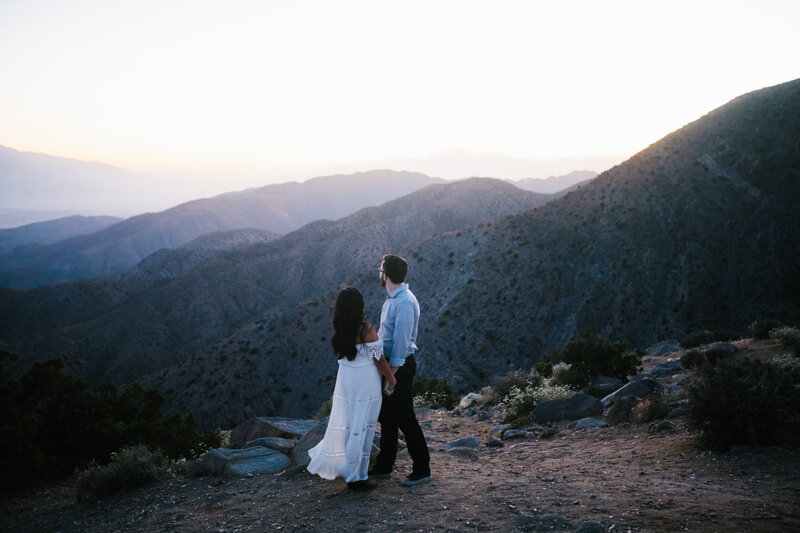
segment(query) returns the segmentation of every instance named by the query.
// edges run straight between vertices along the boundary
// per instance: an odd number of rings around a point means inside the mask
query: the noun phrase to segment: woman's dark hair
[[[334,334],[331,339],[333,350],[338,359],[345,357],[350,361],[354,360],[357,352],[356,344],[362,340],[366,329],[364,300],[360,291],[355,286],[349,286],[340,290],[337,296],[334,308],[333,317]]]

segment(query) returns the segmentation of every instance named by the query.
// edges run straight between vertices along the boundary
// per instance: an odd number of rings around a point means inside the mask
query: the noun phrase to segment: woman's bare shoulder
[[[364,331],[364,342],[374,342],[380,339],[379,338],[374,326],[370,323],[366,323]]]

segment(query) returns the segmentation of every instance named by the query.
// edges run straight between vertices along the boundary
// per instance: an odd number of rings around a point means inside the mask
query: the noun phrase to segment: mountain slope
[[[375,208],[367,208],[337,221],[318,221],[276,240],[214,254],[185,268],[173,268],[174,277],[142,275],[150,263],[160,261],[157,256],[144,262],[136,270],[114,282],[83,282],[25,291],[0,291],[0,337],[5,348],[23,354],[22,367],[39,358],[64,357],[70,369],[93,382],[111,379],[124,384],[154,370],[167,367],[223,337],[259,315],[288,308],[317,295],[330,292],[347,279],[364,272],[373,273],[382,254],[390,250],[406,251],[410,245],[438,232],[452,230],[508,214],[524,211],[545,203],[548,197],[523,191],[498,180],[478,179],[431,186]]]
[[[534,192],[546,194],[554,194],[574,187],[590,180],[598,176],[598,172],[586,170],[579,170],[560,176],[553,176],[541,179],[531,178],[525,178],[513,182],[517,187]]]
[[[0,229],[0,253],[10,250],[19,245],[34,243],[47,245],[78,235],[93,233],[123,220],[119,218],[103,216],[89,217],[75,215],[52,220],[34,223],[7,229]]]
[[[12,288],[28,288],[86,278],[106,278],[130,268],[152,253],[163,248],[175,248],[202,235],[214,232],[248,228],[283,233],[291,231],[319,218],[339,218],[366,206],[380,204],[442,180],[415,173],[388,171],[373,171],[346,176],[331,176],[312,179],[302,183],[293,182],[226,194],[207,199],[192,201],[158,213],[135,216],[93,234],[71,238],[48,246],[32,245],[17,248],[0,256],[0,286]]]

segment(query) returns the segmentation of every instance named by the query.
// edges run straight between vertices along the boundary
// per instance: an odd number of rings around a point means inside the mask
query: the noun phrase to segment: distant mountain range
[[[33,243],[47,245],[79,235],[90,234],[103,229],[122,220],[116,217],[101,216],[89,217],[75,215],[48,221],[33,223],[9,229],[0,229],[0,253],[7,251],[21,245]]]
[[[381,253],[397,252],[410,260],[409,282],[422,307],[418,373],[447,378],[459,388],[476,388],[501,371],[530,365],[586,327],[612,338],[625,338],[640,347],[702,328],[742,328],[758,317],[800,317],[800,151],[800,80],[743,95],[666,137],[626,161],[565,195],[536,195],[499,180],[479,179],[432,185],[377,207],[370,207],[334,221],[319,220],[282,236],[218,234],[219,251],[201,252],[206,246],[161,252],[112,281],[83,281],[25,291],[0,290],[0,348],[21,354],[18,371],[37,360],[63,356],[69,369],[94,382],[110,379],[122,384],[137,380],[164,390],[170,409],[193,409],[202,427],[230,426],[252,415],[307,415],[330,396],[336,365],[329,348],[331,306],[338,286],[352,282],[364,291],[370,320],[377,322],[385,292],[377,284],[376,269]]]
[[[314,220],[340,218],[366,206],[377,205],[442,180],[415,173],[380,170],[344,176],[331,176],[252,189],[185,203],[162,212],[132,217],[92,234],[78,236],[51,244],[21,246],[0,255],[0,287],[27,288],[88,278],[107,278],[132,267],[152,253],[163,248],[175,248],[207,233],[248,228],[284,234]]]

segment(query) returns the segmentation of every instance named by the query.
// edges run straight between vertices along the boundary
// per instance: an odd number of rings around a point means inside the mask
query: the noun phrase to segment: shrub
[[[776,444],[794,439],[800,434],[800,389],[794,385],[800,384],[800,371],[787,372],[785,358],[766,363],[747,359],[739,363],[724,362],[717,366],[703,365],[699,367],[687,389],[688,396],[687,421],[692,428],[698,431],[701,444],[709,449],[726,450],[733,444]]]
[[[518,427],[526,425],[532,422],[533,411],[540,402],[572,397],[575,393],[570,386],[557,385],[546,382],[539,386],[528,385],[523,388],[512,386],[500,404],[503,421]]]
[[[546,361],[535,362],[533,369],[540,375],[545,378],[551,377],[553,373],[553,361]]]
[[[563,350],[555,350],[548,359],[564,362],[571,366],[572,374],[570,384],[581,387],[586,385],[593,377],[601,375],[623,379],[630,375],[634,374],[641,368],[641,361],[644,354],[643,350],[629,351],[625,342],[611,342],[596,335],[589,330],[585,330],[579,339],[572,338]]]
[[[779,320],[775,319],[761,319],[753,322],[748,328],[748,336],[757,339],[768,339],[770,330],[779,328],[784,325]]]
[[[699,350],[691,348],[693,349],[686,350],[681,356],[680,359],[680,363],[682,367],[687,369],[691,369],[700,364],[707,361],[704,355]]]
[[[120,394],[114,384],[102,384],[93,388],[86,382],[64,372],[64,362],[57,359],[36,363],[17,381],[5,369],[5,360],[15,358],[10,353],[0,352],[0,461],[6,474],[1,479],[0,490],[12,490],[58,475],[65,475],[93,461],[102,465],[108,461],[112,453],[124,446],[141,443],[162,449],[171,458],[194,457],[210,447],[217,447],[222,437],[218,430],[201,435],[197,431],[193,415],[176,414],[165,418],[162,413],[164,398],[159,391],[133,385]]]
[[[332,402],[334,398],[330,397],[322,403],[320,407],[317,412],[313,415],[314,420],[321,420],[326,417],[330,415],[332,407]]]
[[[416,376],[412,385],[412,395],[414,398],[414,404],[421,407],[426,407],[434,409],[443,407],[447,409],[452,409],[456,401],[452,387],[448,382],[446,378],[442,380],[420,376]]]
[[[769,337],[774,340],[781,342],[784,346],[791,347],[797,347],[800,343],[800,329],[789,327],[781,327],[771,330],[769,333]]]
[[[494,396],[494,402],[501,402],[508,394],[510,390],[514,387],[519,389],[523,389],[528,386],[537,386],[541,383],[542,379],[540,375],[534,371],[526,372],[516,370],[495,377],[491,382],[491,386]]]
[[[582,378],[577,371],[572,368],[574,367],[564,362],[560,362],[553,366],[551,380],[552,383],[556,385],[577,385],[582,382]]]
[[[88,496],[100,497],[116,493],[126,492],[164,478],[168,477],[170,473],[170,462],[161,450],[151,450],[142,444],[124,448],[118,453],[112,454],[110,462],[106,465],[91,464],[85,469],[77,473],[76,482],[78,497],[82,499]]]
[[[707,330],[701,330],[688,335],[679,343],[686,348],[694,348],[704,344],[707,344],[715,342],[725,342],[740,339],[742,334],[734,330],[717,330],[713,331]]]

